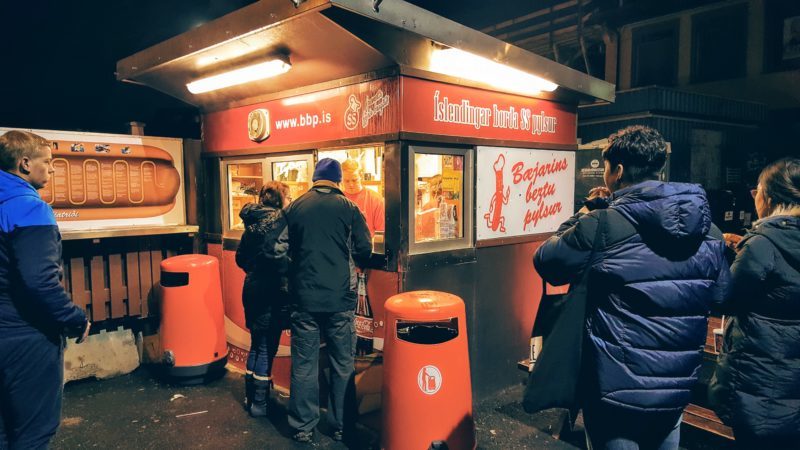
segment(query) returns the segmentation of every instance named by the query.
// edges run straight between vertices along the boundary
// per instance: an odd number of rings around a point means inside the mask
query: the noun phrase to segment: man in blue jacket
[[[707,331],[707,319],[711,306],[724,300],[730,274],[724,256],[722,234],[711,222],[709,207],[704,190],[698,185],[657,181],[666,160],[666,143],[655,129],[633,125],[610,136],[608,147],[603,151],[605,188],[594,189],[585,207],[561,226],[557,233],[539,248],[534,259],[535,268],[547,282],[557,285],[578,281],[585,270],[590,270],[581,381],[582,403],[587,439],[593,448],[613,449],[646,447],[663,449],[678,448],[681,415],[690,400],[692,388],[697,380]],[[592,251],[598,225],[601,231],[596,253]],[[607,211],[602,225],[599,208]]]
[[[63,378],[63,335],[79,336],[82,341],[89,333],[89,323],[83,311],[72,303],[61,285],[61,247],[60,236],[51,207],[42,200],[36,190],[47,186],[53,171],[51,149],[48,142],[40,136],[25,131],[10,131],[0,137],[0,411],[0,448],[19,449],[44,449],[59,426]]]

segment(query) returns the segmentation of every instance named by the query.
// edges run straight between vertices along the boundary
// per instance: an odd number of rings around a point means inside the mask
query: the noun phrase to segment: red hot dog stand
[[[366,271],[366,291],[374,316],[374,349],[381,350],[385,330],[381,306],[390,295],[410,290],[433,289],[453,293],[465,299],[474,396],[479,399],[519,381],[515,362],[528,352],[530,333],[542,285],[530,262],[536,248],[573,210],[577,103],[614,98],[613,86],[401,1],[377,2],[369,0],[275,0],[258,2],[117,62],[118,79],[144,84],[198,106],[203,114],[203,181],[201,225],[209,253],[221,259],[230,361],[241,363],[249,343],[241,305],[241,289],[244,277],[233,261],[242,230],[238,212],[267,180],[280,180],[289,184],[294,199],[310,188],[314,162],[325,157],[357,160],[363,169],[363,185],[384,197],[386,230],[373,236],[373,264]],[[276,362],[276,384],[287,386],[288,358],[283,347]],[[208,91],[210,82],[230,83],[231,72],[252,80]],[[262,78],[272,68],[277,75]]]

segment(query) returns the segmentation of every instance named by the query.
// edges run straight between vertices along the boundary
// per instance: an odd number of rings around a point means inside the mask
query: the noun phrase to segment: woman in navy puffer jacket
[[[604,180],[608,189],[594,189],[587,204],[597,209],[590,211],[585,207],[538,249],[534,261],[536,269],[547,282],[557,285],[578,281],[584,270],[590,270],[583,367],[581,376],[582,404],[588,439],[594,448],[678,448],[681,413],[689,402],[702,360],[702,352],[707,332],[707,318],[712,304],[723,302],[729,275],[721,233],[711,223],[705,192],[697,185],[656,181],[666,159],[666,144],[658,132],[647,127],[632,126],[613,134],[603,154],[605,167]],[[592,247],[598,225],[602,227],[598,251],[593,256]],[[606,209],[603,225],[599,209]],[[603,191],[614,194],[603,199]]]
[[[754,194],[757,213],[760,219],[738,245],[738,253],[732,267],[731,301],[726,305],[731,318],[725,328],[723,345],[715,375],[710,384],[711,401],[719,416],[733,428],[737,443],[744,448],[800,448],[800,158],[779,160],[765,168],[760,175],[758,187]]]

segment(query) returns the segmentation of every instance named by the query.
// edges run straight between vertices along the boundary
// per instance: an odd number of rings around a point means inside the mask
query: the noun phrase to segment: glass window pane
[[[259,193],[263,183],[262,164],[258,162],[251,163],[227,164],[228,176],[229,210],[230,212],[229,222],[231,229],[238,230],[244,230],[242,220],[238,215],[245,204],[258,201]]]
[[[656,85],[671,86],[677,82],[677,65],[678,25],[670,21],[670,23],[644,27],[634,30],[632,49],[633,56],[632,67],[632,87]]]
[[[693,54],[692,69],[692,81],[696,83],[743,77],[746,71],[747,35],[747,5],[741,4],[730,8],[697,15],[692,18],[692,50]]]
[[[352,160],[357,162],[362,174],[361,179],[361,183],[364,187],[384,196],[383,171],[383,146],[379,145],[370,145],[372,146],[341,149],[323,150],[319,150],[318,155],[318,159],[331,158],[343,163],[347,160]]]
[[[415,192],[415,243],[457,239],[464,237],[463,211],[464,194],[464,156],[457,155],[424,154],[416,153],[414,166],[416,183]]]
[[[272,180],[283,182],[289,186],[289,194],[292,199],[297,199],[310,188],[308,173],[309,173],[307,160],[298,160],[294,161],[272,162]]]

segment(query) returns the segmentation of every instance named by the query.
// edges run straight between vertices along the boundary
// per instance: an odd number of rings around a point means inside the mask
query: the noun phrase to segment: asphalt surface
[[[242,408],[243,392],[243,376],[230,372],[221,379],[205,385],[188,387],[170,385],[159,381],[146,369],[140,368],[131,374],[108,380],[87,380],[69,383],[65,388],[61,428],[51,443],[52,449],[177,449],[192,448],[221,449],[374,449],[379,447],[380,413],[360,417],[356,442],[347,445],[333,441],[322,420],[312,444],[297,444],[291,438],[292,432],[286,421],[286,397],[273,390],[269,416],[265,418],[250,418]],[[547,411],[532,416],[524,412],[519,403],[523,386],[516,386],[476,406],[474,411],[479,449],[566,449],[585,448],[582,424],[579,417],[574,431],[561,431],[562,415],[556,411]],[[698,450],[729,447],[724,443],[692,430],[684,430],[683,449]],[[553,434],[561,436],[560,440],[554,439]]]

